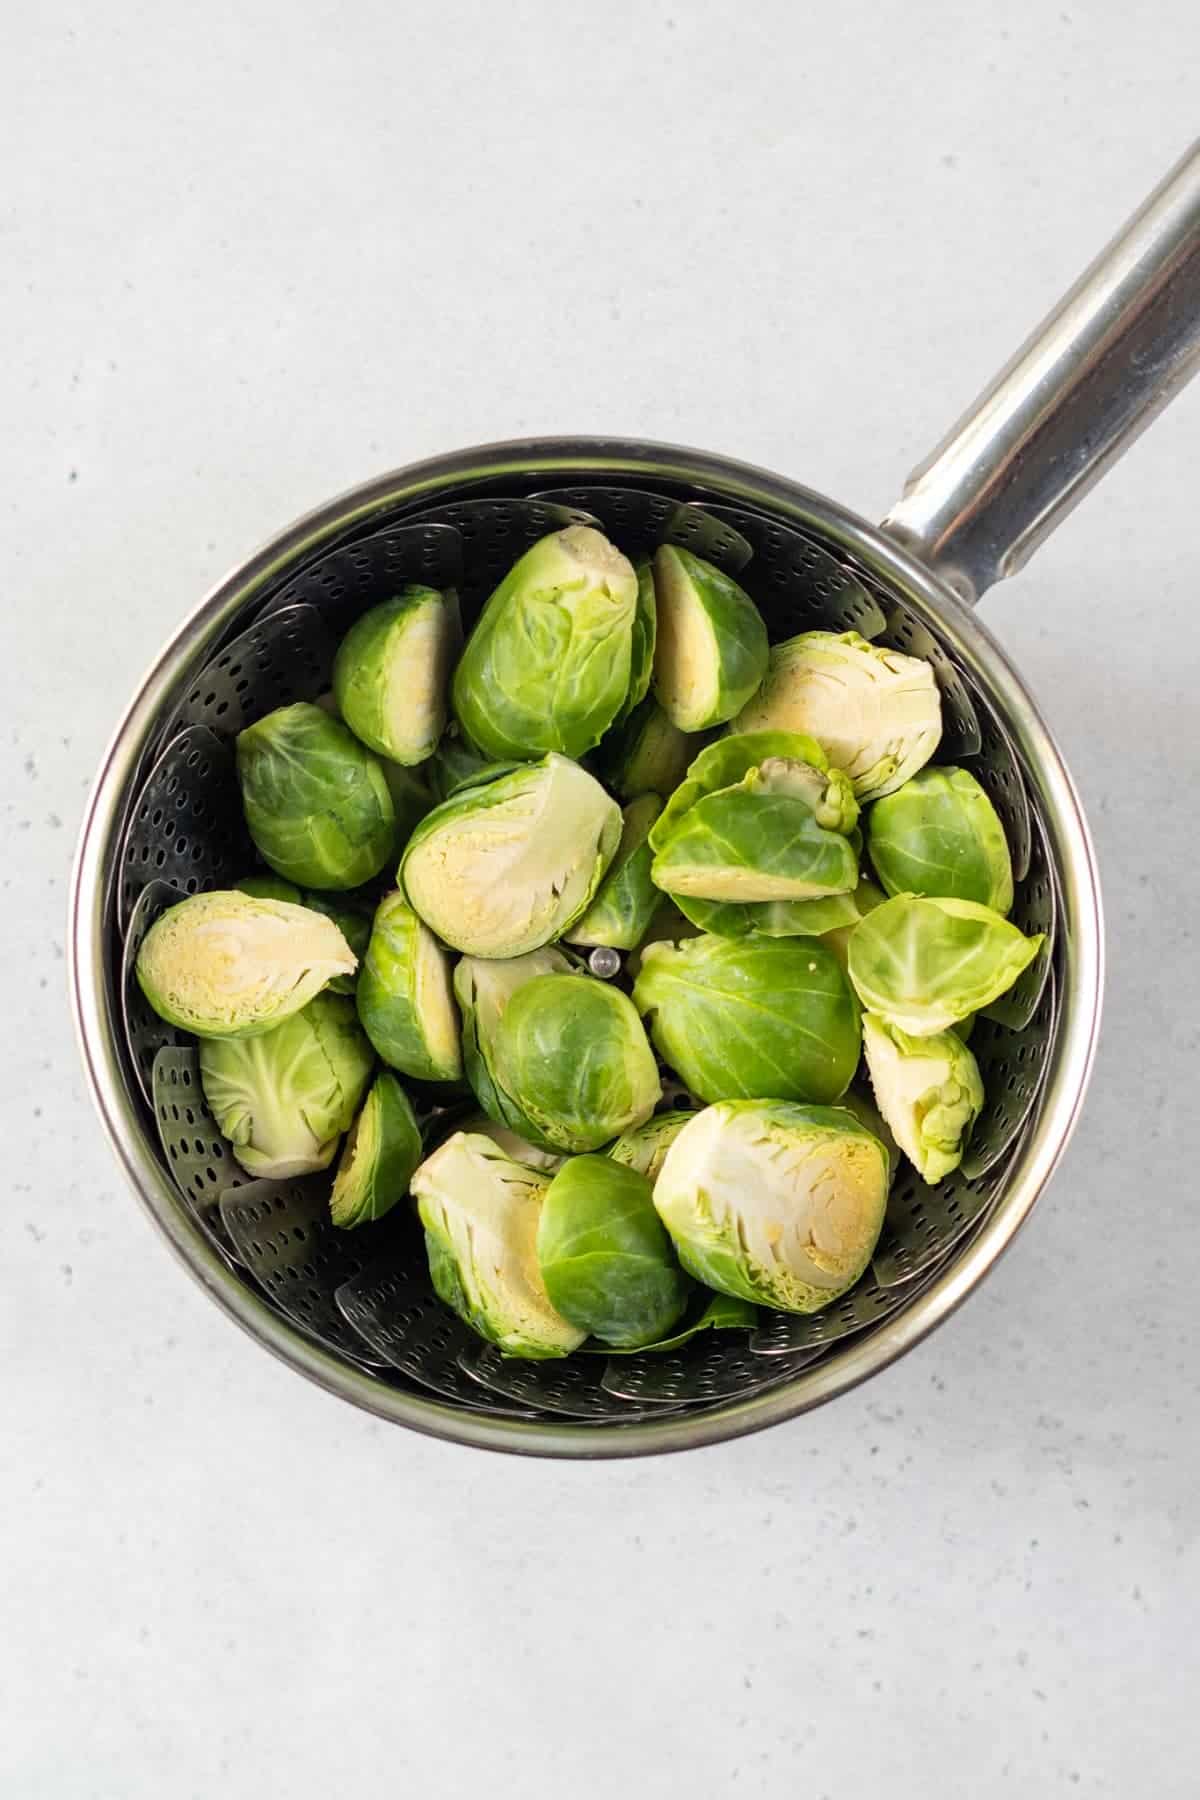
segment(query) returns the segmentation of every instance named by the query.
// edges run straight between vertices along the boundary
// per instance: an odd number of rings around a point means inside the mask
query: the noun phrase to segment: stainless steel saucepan
[[[864,1381],[921,1340],[965,1299],[1008,1245],[1057,1166],[1080,1110],[1096,1044],[1102,989],[1101,905],[1092,847],[1073,784],[1041,712],[972,607],[993,582],[1013,573],[1191,375],[1200,359],[1200,145],[1184,158],[909,483],[880,528],[786,478],[692,449],[613,439],[550,439],[474,447],[374,479],[290,526],[220,583],[177,631],[137,690],[105,753],[83,827],[70,898],[70,985],[87,1077],[112,1148],[149,1215],[199,1283],[260,1344],[325,1388],[389,1420],[470,1445],[552,1456],[603,1457],[680,1449],[736,1436],[796,1415]],[[196,1080],[194,1050],[143,1010],[128,972],[147,923],[177,894],[233,880],[247,857],[229,748],[233,731],[284,700],[315,696],[327,685],[332,642],[357,611],[413,575],[458,582],[469,614],[499,572],[537,534],[580,514],[598,520],[628,548],[673,536],[736,568],[777,638],[818,623],[855,628],[933,660],[944,698],[946,760],[966,760],[992,793],[1014,849],[1018,923],[1047,932],[1051,948],[975,1038],[989,1099],[966,1166],[932,1191],[910,1173],[898,1179],[874,1266],[850,1297],[810,1320],[767,1314],[755,1335],[706,1333],[673,1357],[579,1357],[557,1365],[508,1364],[471,1339],[435,1304],[403,1227],[334,1234],[317,1183],[247,1183],[215,1133]]]

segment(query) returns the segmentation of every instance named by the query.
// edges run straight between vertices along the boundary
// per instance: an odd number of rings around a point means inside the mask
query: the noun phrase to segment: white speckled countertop
[[[979,8],[925,0],[817,7],[676,0],[443,5],[119,1],[8,12],[0,22],[0,398],[4,564],[2,937],[8,965],[0,1090],[8,1175],[0,1223],[0,1343],[7,1394],[0,1445],[0,1792],[17,1800],[304,1800],[362,1793],[516,1800],[527,1793],[855,1800],[1196,1793],[1197,1394],[1196,946],[1200,390],[1184,398],[986,614],[1046,705],[1088,801],[1107,886],[1111,966],[1105,1039],[1083,1128],[1029,1228],[973,1302],[904,1364],[832,1408],[752,1440],[678,1459],[587,1468],[485,1458],[383,1428],[312,1389],[244,1340],[169,1259],[122,1185],[85,1100],[63,998],[66,867],[93,766],[132,683],[178,618],[226,567],[290,516],[370,473],[446,447],[521,433],[613,430],[710,446],[788,472],[879,517],[905,473],[1194,133],[1200,26],[1192,0],[1158,6],[1151,33],[1113,4]]]

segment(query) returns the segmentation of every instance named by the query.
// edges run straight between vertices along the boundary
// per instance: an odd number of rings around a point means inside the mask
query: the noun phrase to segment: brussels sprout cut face
[[[560,936],[588,905],[616,852],[622,830],[621,812],[595,779],[564,757],[551,754],[539,762],[459,789],[416,828],[401,865],[401,880],[411,904],[441,938],[469,955],[500,958],[519,956]]]
[[[452,694],[455,713],[470,742],[496,759],[533,757],[552,750],[577,759],[596,744],[618,715],[629,692],[638,582],[632,564],[598,530],[574,525],[540,540],[518,561],[488,601],[455,671]]]
[[[414,1078],[437,1082],[458,1080],[463,1072],[459,1022],[452,995],[449,959],[439,942],[397,892],[386,896],[377,910],[357,988],[357,1003],[362,1024],[380,1056],[391,1066]]]
[[[984,1103],[984,1090],[974,1056],[954,1031],[913,1038],[888,1022],[867,1013],[863,1022],[865,1052],[875,1098],[896,1142],[927,1183],[934,1185],[960,1165],[971,1129]]]
[[[433,752],[445,724],[445,697],[450,665],[461,636],[457,595],[410,583],[394,597],[369,610],[350,629],[338,649],[333,668],[334,693],[343,719],[357,737],[378,753],[402,765],[419,764]]]
[[[371,913],[361,910],[358,906],[337,901],[317,892],[308,892],[300,896],[300,903],[332,919],[342,933],[360,965],[367,950],[371,929]],[[356,976],[342,975],[330,983],[330,991],[341,994],[352,994],[356,989]]]
[[[336,924],[304,907],[230,890],[195,895],[166,910],[154,923],[143,942],[136,964],[137,979],[150,1005],[166,1021],[203,1037],[250,1036],[265,1032],[301,1009],[335,977],[354,974],[357,961]]]
[[[395,812],[381,765],[344,726],[315,705],[299,703],[279,709],[237,735],[237,767],[247,825],[260,856],[283,877],[304,887],[325,890],[348,890],[375,877],[395,851]]]
[[[636,1009],[649,1017],[653,1042],[691,1092],[708,1101],[746,1097],[830,1102],[840,1097],[854,1074],[860,1055],[859,1011],[851,988],[835,958],[815,940],[755,938],[732,940],[702,936],[673,948],[662,943],[646,949],[634,990]]]
[[[199,1055],[201,1082],[208,1105],[242,1168],[257,1178],[287,1179],[326,1167],[334,1155],[341,1133],[349,1127],[370,1075],[373,1058],[349,999],[323,994],[270,1031],[254,1037],[203,1040]]]
[[[648,834],[663,806],[656,794],[645,794],[624,808],[622,833],[617,853],[588,909],[565,934],[571,943],[587,947],[604,946],[631,951],[641,942],[663,899],[651,876],[652,853],[648,841]]]
[[[927,768],[873,806],[868,819],[868,849],[875,869],[888,894],[912,893],[962,899],[981,904],[1006,916],[1012,906],[1013,884],[1010,855],[1003,827],[985,791],[968,771],[953,767]]]
[[[881,1229],[887,1200],[888,1168],[885,1148],[845,1110],[750,1100],[711,1106],[690,1121],[670,1149],[654,1191],[655,1205],[675,1243],[684,1267],[708,1286],[743,1299],[794,1312],[812,1313],[829,1305],[858,1281],[869,1261]]]
[[[871,912],[855,929],[849,943],[849,974],[864,1008],[878,1014],[912,1036],[930,1036],[982,1009],[1008,990],[1039,952],[1043,936],[1026,937],[998,913],[965,900],[895,896]]]
[[[757,608],[746,593],[721,570],[679,546],[662,545],[655,554],[654,571],[657,602],[657,637],[653,688],[666,715],[682,732],[702,731],[731,719],[747,702],[766,674],[768,658],[767,632]]]
[[[330,1200],[332,1223],[342,1228],[351,1228],[381,1218],[406,1196],[411,1178],[422,1157],[421,1135],[410,1101],[395,1076],[386,1071],[378,1074],[346,1139],[334,1182]]]
[[[808,733],[820,742],[833,765],[849,775],[860,800],[877,798],[902,785],[930,760],[941,738],[940,696],[929,663],[871,643],[852,631],[841,635],[820,631],[805,633],[772,648],[766,680],[735,721],[737,731],[783,729]]]
[[[489,1137],[455,1133],[418,1168],[410,1183],[425,1230],[430,1269],[435,1291],[469,1326],[507,1355],[531,1359],[562,1357],[578,1347],[586,1334],[571,1324],[552,1306],[539,1269],[536,1250],[538,1224],[548,1180],[543,1174],[505,1157]]]

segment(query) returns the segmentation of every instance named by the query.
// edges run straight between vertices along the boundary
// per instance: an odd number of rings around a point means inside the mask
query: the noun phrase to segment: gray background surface
[[[120,1183],[83,1094],[64,1003],[64,894],[73,837],[98,753],[137,676],[175,622],[226,567],[297,512],[371,473],[446,447],[531,432],[618,431],[705,445],[783,470],[879,517],[902,477],[1195,132],[1195,0],[1155,6],[1151,31],[1118,4],[633,4],[108,4],[0,10],[0,528],[5,546],[1,915],[7,964],[0,1075],[6,1178],[1,1218],[0,1793],[132,1800],[348,1794],[821,1797],[1194,1794],[1198,1328],[1195,1302],[1197,982],[1195,927],[1200,392],[1184,397],[1011,589],[990,596],[986,615],[1045,703],[1088,801],[1107,887],[1111,965],[1105,1040],[1081,1133],[1027,1232],[969,1307],[900,1367],[828,1410],[745,1443],[635,1466],[558,1467],[481,1457],[381,1428],[304,1384],[241,1337],[171,1262]]]

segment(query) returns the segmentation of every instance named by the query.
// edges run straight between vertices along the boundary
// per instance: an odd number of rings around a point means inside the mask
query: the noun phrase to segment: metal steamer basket
[[[1061,1156],[1080,1110],[1096,1043],[1102,988],[1101,907],[1093,852],[1074,786],[1037,705],[971,606],[997,578],[1012,573],[1193,372],[1200,356],[1200,146],[1163,183],[913,479],[881,528],[790,480],[714,455],[649,442],[553,438],[476,448],[413,465],[365,484],[292,525],[220,583],[173,637],[137,691],[104,756],[81,836],[70,904],[71,990],[88,1081],[114,1151],[155,1225],[217,1303],[266,1348],[318,1384],[383,1418],[465,1444],[541,1455],[603,1457],[682,1449],[744,1434],[817,1406],[886,1367],[944,1320],[982,1279],[1021,1226]],[[964,762],[988,789],[1008,833],[1016,880],[1015,923],[1046,934],[1047,951],[973,1035],[988,1098],[964,1167],[933,1189],[903,1170],[869,1274],[840,1302],[811,1318],[763,1311],[755,1333],[704,1332],[674,1354],[576,1357],[550,1365],[505,1361],[435,1301],[409,1211],[343,1235],[328,1223],[328,1176],[288,1182],[248,1181],[217,1134],[199,1086],[194,1046],[150,1013],[130,977],[139,942],[160,909],[182,894],[227,884],[251,865],[231,756],[234,733],[280,704],[326,691],[334,645],[353,619],[408,578],[459,587],[468,622],[511,561],[540,534],[580,518],[598,522],[628,553],[679,540],[734,572],[761,607],[773,640],[816,626],[850,629],[930,660],[941,688],[946,729],[939,760]]]

